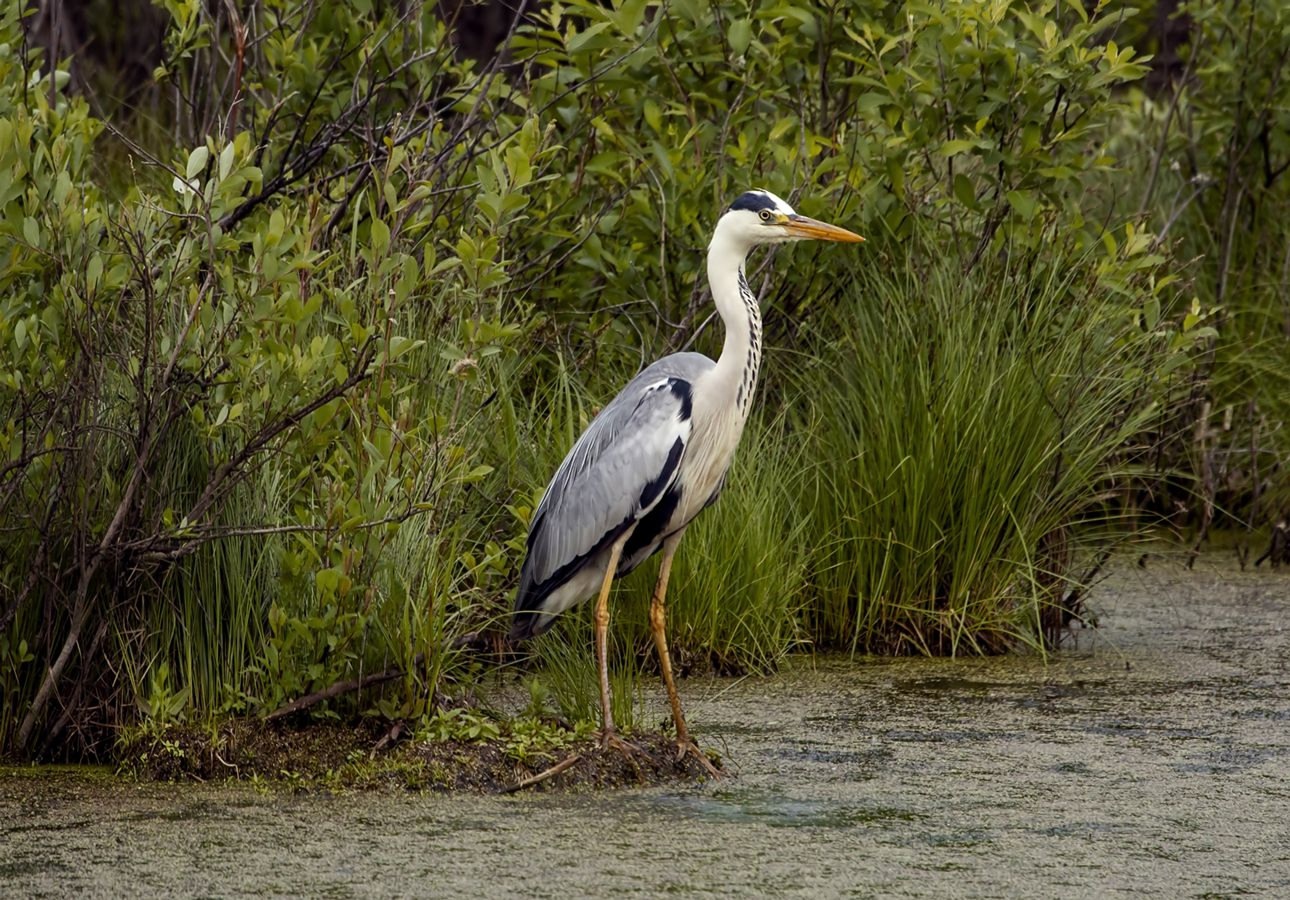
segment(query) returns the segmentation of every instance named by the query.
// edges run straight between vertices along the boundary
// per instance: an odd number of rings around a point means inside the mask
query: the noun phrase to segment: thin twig
[[[510,794],[535,785],[559,774],[570,768],[582,759],[582,755],[575,753],[545,770],[539,773],[503,789],[502,793]]]
[[[388,682],[404,675],[406,670],[398,666],[391,666],[383,671],[335,683],[323,689],[296,699],[277,708],[265,717],[266,722],[274,721],[316,705],[321,702],[375,685]],[[421,665],[425,654],[417,654],[412,663],[412,668]]]
[[[1184,91],[1192,72],[1192,68],[1199,57],[1204,40],[1204,32],[1198,35],[1189,57],[1186,69],[1180,78],[1162,125],[1160,143],[1153,158],[1147,184],[1139,209],[1139,218],[1144,217],[1149,208],[1154,192],[1161,165],[1166,152],[1170,129]]]

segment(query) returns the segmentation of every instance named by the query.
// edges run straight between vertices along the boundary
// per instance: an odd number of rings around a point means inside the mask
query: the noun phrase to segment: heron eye
[[[762,221],[769,222],[772,220],[772,213],[767,209],[762,209],[759,214]]]

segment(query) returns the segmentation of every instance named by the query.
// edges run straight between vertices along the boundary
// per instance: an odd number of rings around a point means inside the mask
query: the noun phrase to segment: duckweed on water
[[[499,796],[434,791],[258,792],[240,784],[148,784],[48,770],[25,778],[0,777],[0,894],[19,896],[232,895],[550,897],[622,895],[969,897],[1103,897],[1290,896],[1290,728],[1290,628],[1290,576],[1245,572],[1201,558],[1196,571],[1128,568],[1093,597],[1105,628],[1080,634],[1079,649],[1047,656],[970,659],[796,659],[774,678],[689,679],[686,687],[699,737],[720,746],[735,777],[710,785],[669,784],[642,790]],[[374,757],[414,765],[419,758],[409,740]],[[660,704],[644,712],[648,722],[667,714]],[[504,773],[508,764],[499,748],[491,763]],[[365,759],[379,734],[365,733]]]

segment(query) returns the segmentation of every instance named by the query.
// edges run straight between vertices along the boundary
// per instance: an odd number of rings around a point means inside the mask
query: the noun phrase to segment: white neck
[[[742,418],[746,417],[756,385],[761,358],[761,317],[757,302],[744,277],[744,263],[750,246],[718,225],[708,251],[708,278],[715,306],[725,325],[724,346],[713,373],[713,380],[722,394],[723,405],[736,412]]]

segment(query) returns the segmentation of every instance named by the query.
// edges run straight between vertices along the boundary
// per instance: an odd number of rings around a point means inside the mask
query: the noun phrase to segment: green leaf
[[[227,178],[232,169],[235,156],[235,145],[231,140],[225,147],[221,153],[219,159],[219,178],[222,180]]]
[[[280,208],[274,209],[270,216],[268,231],[268,236],[271,242],[275,244],[281,240],[285,227],[285,218],[282,210]]]
[[[318,571],[315,575],[315,584],[319,591],[329,594],[334,594],[340,586],[341,582],[341,572],[334,568],[329,568]]]
[[[787,133],[797,125],[796,117],[786,116],[777,121],[769,133],[768,139],[773,143],[780,141]]]
[[[945,157],[950,157],[976,149],[979,145],[978,140],[957,139],[945,141],[941,145],[938,152]]]
[[[55,186],[53,196],[56,203],[61,205],[71,193],[72,187],[71,179],[66,171],[61,171],[58,175]]]
[[[191,153],[188,158],[186,169],[186,177],[190,181],[203,171],[209,159],[209,151],[205,144],[194,149]]]
[[[634,33],[640,26],[644,18],[648,0],[624,0],[619,5],[617,20],[618,28],[624,33],[629,35]]]
[[[750,19],[737,19],[732,21],[728,29],[727,38],[734,53],[740,56],[744,55],[751,41],[752,28]]]
[[[954,195],[962,205],[972,209],[977,209],[979,205],[976,196],[971,180],[961,173],[955,176],[953,185]]]
[[[389,246],[390,240],[390,229],[380,218],[373,218],[371,222],[371,229],[370,233],[371,241],[371,246],[377,255],[383,255]]]
[[[1025,221],[1030,221],[1037,212],[1039,205],[1032,191],[1020,190],[1007,191],[1006,197],[1011,208]]]
[[[1153,295],[1149,297],[1144,301],[1143,308],[1143,315],[1145,327],[1149,330],[1155,329],[1159,322],[1161,309],[1159,299]]]
[[[661,112],[658,103],[651,99],[646,99],[643,105],[643,112],[646,124],[657,133],[662,130]]]
[[[576,34],[567,41],[567,51],[571,54],[577,53],[589,47],[600,33],[610,26],[611,22],[604,21],[593,24],[583,31]]]

